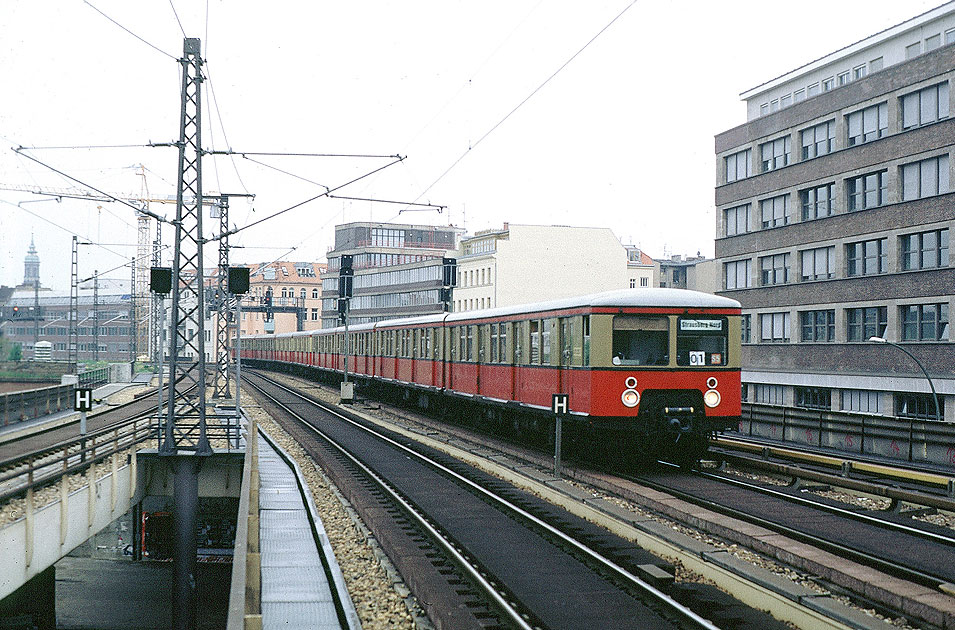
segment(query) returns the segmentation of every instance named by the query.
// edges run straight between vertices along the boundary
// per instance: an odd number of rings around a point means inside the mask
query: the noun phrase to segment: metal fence
[[[931,420],[827,410],[804,409],[757,403],[744,403],[739,430],[740,434],[865,455],[873,455],[908,461],[948,465],[955,465],[955,423],[938,422]]]
[[[0,394],[0,426],[5,426],[72,408],[74,385],[60,385]]]

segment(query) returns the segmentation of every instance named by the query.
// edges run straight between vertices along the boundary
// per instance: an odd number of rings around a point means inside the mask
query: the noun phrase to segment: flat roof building
[[[445,274],[446,260],[454,259],[461,230],[452,226],[436,226],[386,223],[357,222],[335,226],[335,247],[327,253],[328,269],[322,276],[322,329],[339,326],[338,309],[340,264],[342,255],[351,255],[353,268],[353,296],[350,301],[350,324],[373,322],[399,317],[443,312],[447,306],[442,299],[442,288],[446,287]]]
[[[949,324],[955,278],[949,255],[950,231],[953,227],[952,148],[955,141],[951,86],[955,71],[955,3],[948,3],[744,92],[749,121],[716,136],[717,182],[715,193],[717,216],[716,256],[720,265],[721,293],[743,303],[743,391],[750,401],[805,407],[934,419],[935,409],[930,387],[915,362],[897,349],[867,341],[874,336],[901,344],[929,368],[946,420],[955,421],[955,354]]]
[[[529,225],[505,223],[503,229],[482,231],[462,240],[458,268],[458,281],[452,296],[453,311],[463,311],[544,301],[617,289],[652,286],[656,268],[652,259],[636,247],[622,245],[609,228]]]

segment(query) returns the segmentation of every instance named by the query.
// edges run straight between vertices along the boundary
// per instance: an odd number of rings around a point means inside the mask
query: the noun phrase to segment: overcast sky
[[[324,260],[336,223],[372,220],[459,226],[471,233],[507,222],[609,227],[623,242],[637,244],[652,256],[713,254],[715,160],[713,135],[746,122],[741,92],[940,4],[937,0],[804,0],[800,2],[619,0],[351,1],[347,2],[212,0],[1,0],[0,35],[0,187],[90,190],[10,150],[14,147],[74,147],[160,144],[178,139],[183,35],[200,38],[207,79],[203,96],[203,147],[247,154],[203,159],[203,191],[254,194],[255,200],[233,199],[230,221],[239,228],[390,163],[389,158],[271,157],[247,155],[254,152],[402,155],[407,159],[340,191],[338,195],[439,204],[447,209],[397,213],[403,206],[323,198],[235,235],[233,261]],[[50,198],[0,189],[0,284],[18,285],[31,232],[36,237],[43,285],[68,291],[72,234],[107,245],[80,249],[80,277],[121,265],[135,254],[135,213],[121,204]],[[174,197],[178,156],[175,149],[135,146],[128,148],[32,149],[27,154],[101,190],[137,197]],[[173,218],[175,205],[152,204],[151,211]],[[217,264],[214,246],[205,253],[208,266]],[[128,279],[123,268],[107,276]],[[204,218],[208,234],[217,222]]]

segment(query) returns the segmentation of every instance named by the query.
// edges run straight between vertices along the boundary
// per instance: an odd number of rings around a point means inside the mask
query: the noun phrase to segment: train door
[[[474,353],[475,367],[475,393],[481,395],[481,367],[485,357],[484,340],[487,335],[481,334],[486,325],[477,325],[473,327],[474,331],[475,355]]]

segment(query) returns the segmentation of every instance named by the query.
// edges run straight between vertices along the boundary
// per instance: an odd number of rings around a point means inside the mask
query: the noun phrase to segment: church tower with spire
[[[19,286],[22,288],[32,288],[39,285],[39,268],[40,262],[34,242],[33,236],[31,233],[31,241],[29,249],[24,261],[24,278],[23,283]]]

